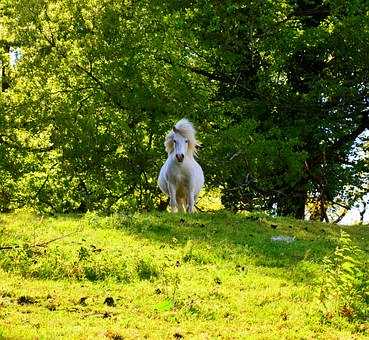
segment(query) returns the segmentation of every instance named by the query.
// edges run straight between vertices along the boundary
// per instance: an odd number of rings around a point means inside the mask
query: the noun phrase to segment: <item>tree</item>
[[[208,144],[215,146],[209,153],[207,173],[211,174],[210,181],[215,186],[223,185],[223,201],[227,206],[239,209],[258,207],[275,210],[279,214],[303,218],[307,200],[313,198],[326,207],[347,192],[347,185],[351,183],[360,188],[363,169],[360,162],[350,162],[351,147],[356,139],[369,127],[367,98],[368,82],[368,17],[365,3],[359,1],[354,4],[317,1],[304,1],[288,2],[284,1],[242,4],[234,1],[223,3],[198,1],[195,8],[182,10],[186,32],[197,45],[191,45],[188,39],[181,47],[191,46],[192,55],[183,67],[218,84],[218,90],[211,105],[211,111],[221,113],[219,117],[210,116],[206,118],[211,130]],[[320,212],[320,218],[327,220],[326,208]]]
[[[13,78],[14,85],[3,98],[5,103],[2,114],[7,120],[18,123],[12,127],[18,131],[15,143],[29,152],[33,169],[32,173],[24,171],[16,184],[18,192],[16,206],[27,202],[52,211],[85,211],[89,209],[121,209],[128,205],[149,208],[157,203],[156,177],[164,150],[162,146],[163,137],[172,122],[162,123],[165,117],[183,111],[189,111],[199,96],[192,87],[198,77],[176,72],[176,68],[170,68],[159,58],[154,58],[154,53],[162,46],[162,37],[155,37],[156,30],[160,30],[161,21],[157,19],[155,6],[149,14],[146,3],[106,1],[102,4],[92,0],[82,4],[78,1],[16,1],[7,4],[8,27],[13,26],[14,43],[22,50],[22,58],[17,65]],[[37,148],[31,148],[29,144],[37,144]]]

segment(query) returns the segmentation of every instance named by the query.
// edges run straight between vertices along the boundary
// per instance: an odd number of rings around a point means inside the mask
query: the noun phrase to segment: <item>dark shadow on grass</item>
[[[262,215],[253,215],[247,216],[228,213],[199,213],[191,215],[160,213],[137,216],[129,227],[121,226],[131,233],[158,243],[163,246],[184,247],[190,239],[198,247],[202,247],[211,257],[220,261],[237,258],[241,261],[245,260],[246,264],[269,268],[283,268],[278,273],[286,279],[308,282],[314,280],[313,270],[309,271],[307,266],[300,263],[321,263],[323,258],[327,255],[332,254],[335,248],[340,227],[335,226],[288,219],[273,218]],[[291,243],[272,241],[272,236],[284,236],[295,237],[295,241]],[[299,274],[296,269],[299,265],[305,269]]]

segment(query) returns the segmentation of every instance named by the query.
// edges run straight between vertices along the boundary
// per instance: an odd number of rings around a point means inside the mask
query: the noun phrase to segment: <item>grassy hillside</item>
[[[171,338],[204,339],[208,338],[295,339],[315,338],[328,339],[365,338],[369,336],[367,270],[369,238],[367,225],[346,227],[284,219],[275,219],[261,215],[234,215],[226,213],[185,215],[156,214],[118,215],[104,218],[92,213],[81,216],[46,217],[24,212],[0,216],[0,338],[90,339]],[[292,238],[272,241],[272,237],[280,236]],[[351,236],[340,237],[342,228]]]

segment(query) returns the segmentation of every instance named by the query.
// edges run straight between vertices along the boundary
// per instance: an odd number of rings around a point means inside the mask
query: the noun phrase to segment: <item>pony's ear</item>
[[[172,130],[174,131],[172,132],[178,133],[179,132],[177,128],[174,126],[173,126]]]

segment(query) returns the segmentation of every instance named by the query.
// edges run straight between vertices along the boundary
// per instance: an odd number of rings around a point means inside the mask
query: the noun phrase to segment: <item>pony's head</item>
[[[170,132],[167,134],[165,142],[165,148],[168,154],[173,154],[177,161],[181,163],[186,156],[193,156],[196,152],[196,147],[201,144],[196,140],[195,136],[196,132],[192,124],[188,120],[184,118],[177,122]]]

